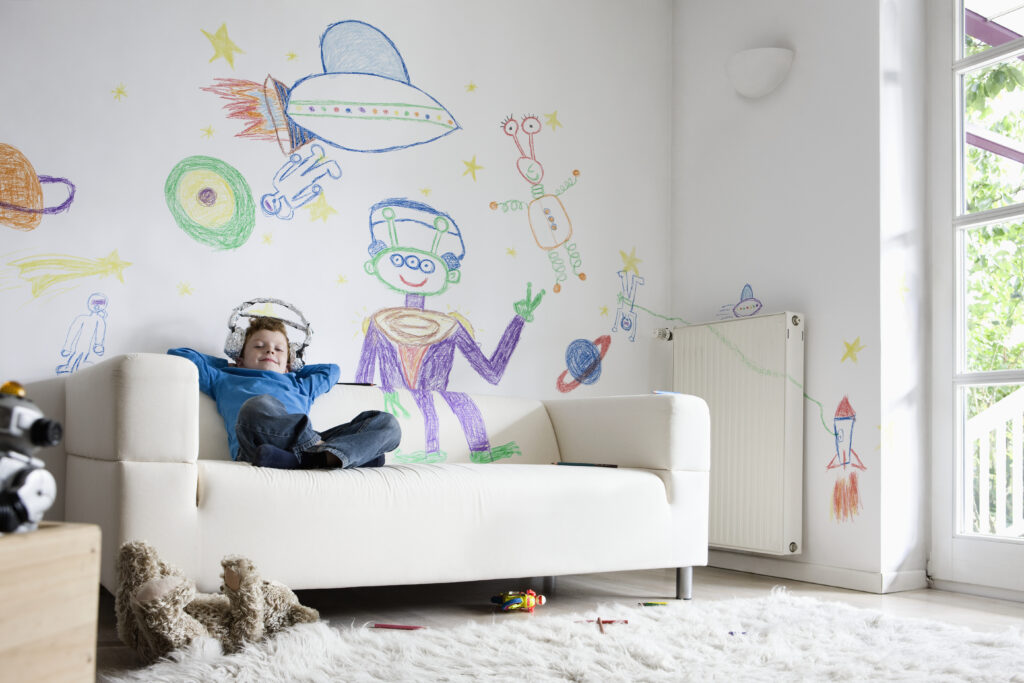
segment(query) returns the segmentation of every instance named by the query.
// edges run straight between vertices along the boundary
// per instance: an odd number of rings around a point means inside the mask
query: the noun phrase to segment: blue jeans
[[[378,411],[363,411],[350,422],[319,432],[313,429],[308,415],[288,413],[281,402],[275,397],[266,394],[251,398],[242,405],[236,424],[236,433],[239,443],[239,460],[253,462],[257,446],[268,444],[298,454],[310,450],[315,446],[336,456],[345,468],[365,466],[378,467],[384,465],[384,454],[398,447],[401,437],[401,429],[396,418],[389,413]]]

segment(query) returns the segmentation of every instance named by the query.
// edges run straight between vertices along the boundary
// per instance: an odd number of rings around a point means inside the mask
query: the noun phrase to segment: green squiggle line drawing
[[[758,366],[746,357],[738,347],[710,325],[707,329],[713,334],[730,350],[737,354],[741,360],[749,369],[762,375],[774,377],[783,377],[783,373]],[[827,433],[832,436],[836,436],[835,429],[829,428],[824,415],[824,408],[821,402],[807,394],[803,385],[786,373],[785,378],[802,391],[803,397],[818,406],[821,422]],[[679,317],[665,316],[654,312],[640,305],[634,304],[634,308],[639,309],[657,318],[682,322],[686,327],[694,324]],[[617,295],[618,304],[629,303],[621,293]]]

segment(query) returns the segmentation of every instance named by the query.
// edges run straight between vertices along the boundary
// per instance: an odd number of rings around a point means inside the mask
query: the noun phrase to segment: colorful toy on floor
[[[524,592],[518,591],[513,591],[503,592],[491,598],[491,602],[499,605],[503,611],[507,611],[520,610],[532,613],[536,606],[545,604],[546,600],[545,595],[539,595],[531,589]]]

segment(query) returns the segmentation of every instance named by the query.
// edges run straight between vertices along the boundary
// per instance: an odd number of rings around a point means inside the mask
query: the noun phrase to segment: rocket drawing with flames
[[[346,151],[380,153],[431,142],[460,129],[452,114],[434,98],[412,84],[404,61],[391,39],[377,28],[360,21],[348,20],[330,24],[321,37],[321,58],[323,72],[308,75],[289,87],[268,75],[262,84],[240,79],[218,79],[214,85],[202,88],[227,100],[228,117],[241,120],[248,126],[237,136],[260,140],[276,141],[287,156],[314,139]]]
[[[834,486],[831,507],[831,516],[838,521],[845,521],[858,514],[862,506],[859,496],[857,470],[866,470],[865,466],[852,446],[853,430],[857,415],[845,395],[837,407],[834,420],[835,455],[827,466],[828,470],[842,468]],[[847,473],[847,467],[854,468]]]

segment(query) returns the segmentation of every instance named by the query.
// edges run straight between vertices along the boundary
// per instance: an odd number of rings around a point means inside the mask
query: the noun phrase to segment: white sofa
[[[668,394],[542,401],[475,395],[492,445],[514,442],[521,454],[487,464],[473,464],[459,425],[442,399],[436,400],[444,462],[408,462],[423,445],[423,421],[410,394],[399,392],[409,416],[401,418],[404,442],[381,469],[275,471],[229,460],[225,429],[212,400],[199,392],[195,366],[185,359],[159,354],[131,354],[112,358],[68,376],[65,381],[65,463],[63,487],[65,520],[102,526],[102,584],[115,589],[114,557],[122,542],[139,538],[151,542],[165,559],[184,570],[204,592],[218,590],[220,558],[233,553],[251,557],[262,573],[297,589],[432,583],[677,567],[677,597],[690,598],[692,567],[707,563],[709,468],[709,414],[703,399]],[[338,386],[317,401],[311,413],[316,428],[346,421],[363,409],[383,409],[383,395],[376,387]],[[555,462],[616,464],[611,467],[557,466]]]

